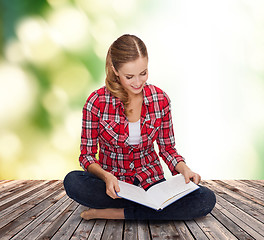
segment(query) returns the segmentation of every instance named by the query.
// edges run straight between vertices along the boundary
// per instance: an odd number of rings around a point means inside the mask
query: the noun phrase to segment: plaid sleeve
[[[98,94],[95,93],[97,92],[93,92],[88,98],[83,108],[82,128],[81,139],[80,149],[81,151],[79,159],[80,164],[83,169],[87,171],[87,168],[90,164],[95,163],[99,163],[96,158],[98,142],[99,117],[100,116],[99,99]]]
[[[175,147],[175,141],[173,127],[172,119],[171,115],[170,100],[167,94],[165,92],[164,94],[163,106],[162,113],[162,119],[161,128],[159,132],[159,135],[157,139],[157,143],[159,147],[159,154],[168,166],[172,174],[175,175],[178,173],[175,169],[176,165],[180,162],[185,160],[184,159],[181,155],[179,155]]]

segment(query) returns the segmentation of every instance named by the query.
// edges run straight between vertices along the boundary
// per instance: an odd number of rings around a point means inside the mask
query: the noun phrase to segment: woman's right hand
[[[117,196],[116,192],[119,192],[120,190],[117,178],[112,174],[108,172],[107,172],[105,176],[106,190],[106,194],[112,198],[114,199],[119,198],[121,198]]]
[[[87,170],[101,179],[105,182],[106,186],[106,194],[110,196],[110,197],[114,199],[119,198],[116,193],[120,191],[117,178],[112,174],[111,173],[104,170],[100,165],[96,163],[91,163],[93,164],[89,165]]]

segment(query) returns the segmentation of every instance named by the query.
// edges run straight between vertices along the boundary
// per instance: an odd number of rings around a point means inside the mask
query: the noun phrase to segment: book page
[[[120,189],[120,190],[121,191],[116,194],[121,197],[138,203],[143,205],[151,207],[155,209],[159,207],[149,198],[148,197],[145,190],[139,187],[132,184],[127,183],[122,181],[118,181]]]
[[[195,189],[199,188],[197,185],[190,181],[187,185],[185,182],[184,176],[180,174],[177,175],[172,177],[166,181],[160,183],[150,188],[147,192],[147,194],[150,199],[154,199],[158,202],[160,206],[165,202],[170,199],[172,200],[168,202],[168,204],[174,201],[190,192],[194,191]]]
[[[182,192],[174,196],[162,203],[162,204],[159,209],[161,209],[161,210],[172,203],[190,193],[193,191],[195,191],[198,187],[199,189],[198,185],[197,188],[191,190],[189,189]]]
[[[172,203],[178,199],[199,188],[199,186],[190,181],[187,185],[183,176],[181,174],[174,176],[169,179],[168,180],[155,185],[146,191],[140,187],[121,181],[117,181],[119,182],[120,192],[117,193],[117,195],[125,199],[130,200],[143,205],[153,208],[157,210],[162,209]]]

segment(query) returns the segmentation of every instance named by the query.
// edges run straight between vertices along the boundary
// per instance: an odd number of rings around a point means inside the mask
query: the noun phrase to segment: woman
[[[142,40],[135,36],[126,34],[120,37],[110,46],[106,60],[106,85],[94,92],[89,96],[83,109],[83,119],[82,126],[80,164],[85,171],[74,171],[69,173],[64,180],[65,189],[69,197],[81,204],[90,208],[82,213],[81,217],[88,220],[96,218],[111,219],[187,220],[207,215],[215,206],[215,196],[212,191],[202,186],[197,190],[170,205],[160,212],[152,209],[118,197],[116,193],[120,191],[118,184],[119,180],[140,186],[146,190],[153,185],[165,180],[163,171],[157,154],[154,149],[153,142],[157,142],[159,149],[159,154],[168,166],[173,175],[181,173],[184,177],[187,184],[191,179],[194,183],[199,184],[201,177],[187,166],[182,156],[178,154],[175,148],[174,137],[170,108],[170,101],[167,95],[161,89],[146,83],[148,76],[148,55],[146,47]],[[97,160],[96,156],[99,144],[99,156]]]

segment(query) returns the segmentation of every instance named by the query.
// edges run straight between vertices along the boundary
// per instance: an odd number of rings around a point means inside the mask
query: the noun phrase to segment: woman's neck
[[[129,103],[127,107],[127,117],[129,122],[137,122],[140,118],[141,114],[141,110],[143,101],[143,94],[141,93],[142,94],[135,95],[131,98],[130,99]]]

